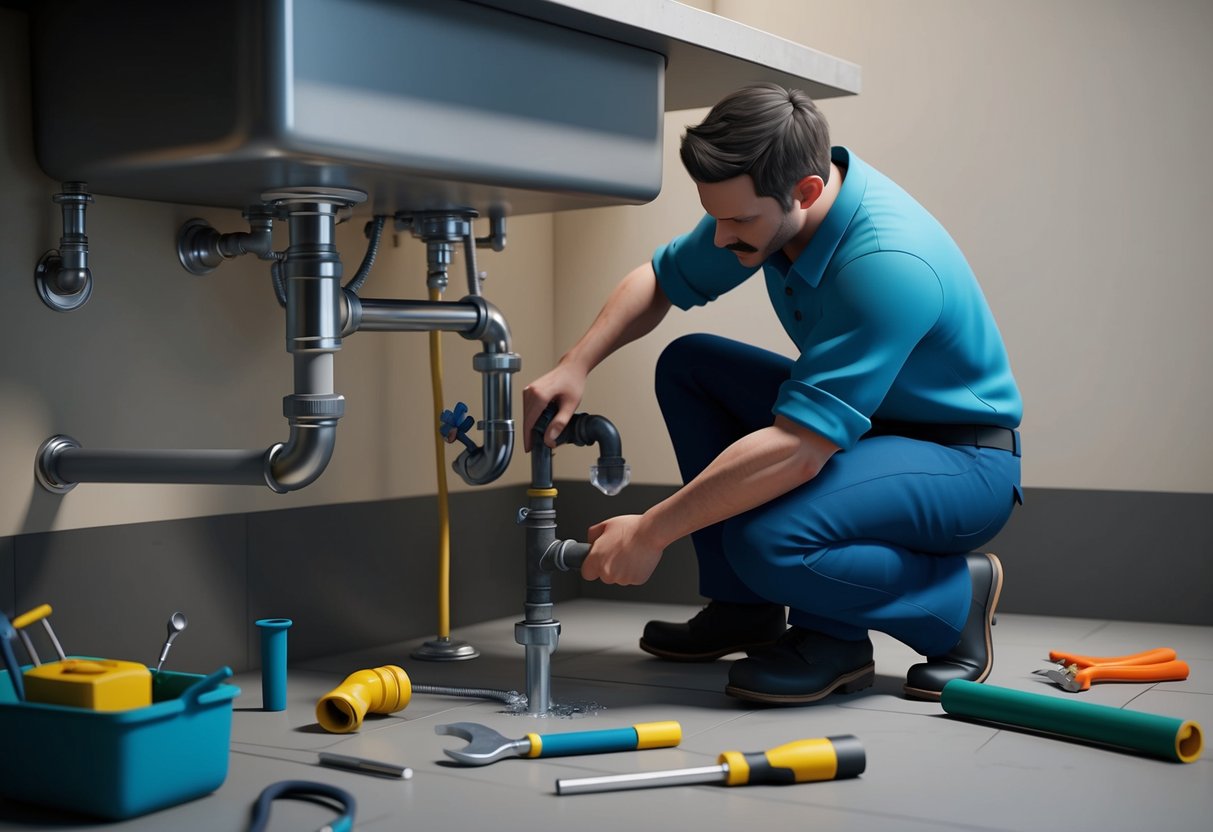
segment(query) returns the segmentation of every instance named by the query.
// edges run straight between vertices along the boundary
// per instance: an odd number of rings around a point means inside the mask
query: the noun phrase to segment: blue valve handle
[[[445,410],[441,413],[439,432],[448,442],[459,441],[463,443],[468,450],[474,452],[479,450],[475,443],[466,434],[475,424],[474,417],[467,415],[468,409],[465,403],[459,402],[453,410]],[[453,431],[455,436],[450,436]]]
[[[526,756],[531,758],[603,753],[678,746],[681,738],[680,725],[676,722],[660,722],[639,724],[624,728],[561,733],[540,735],[532,733],[527,735],[532,746]]]

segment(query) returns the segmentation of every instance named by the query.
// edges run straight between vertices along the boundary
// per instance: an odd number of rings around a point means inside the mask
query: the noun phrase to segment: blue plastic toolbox
[[[208,676],[162,671],[154,675],[151,706],[110,712],[19,701],[7,671],[0,671],[0,793],[3,797],[114,819],[125,819],[200,797],[217,789],[227,777],[233,702],[240,689],[224,682],[233,673],[226,666]]]

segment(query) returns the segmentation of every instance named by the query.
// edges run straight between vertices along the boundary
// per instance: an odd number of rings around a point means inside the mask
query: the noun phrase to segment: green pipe
[[[944,686],[941,701],[943,709],[952,715],[1040,731],[1067,738],[1090,741],[1172,761],[1188,763],[1199,759],[1203,746],[1202,728],[1195,721],[1124,710],[1107,706],[954,679]]]

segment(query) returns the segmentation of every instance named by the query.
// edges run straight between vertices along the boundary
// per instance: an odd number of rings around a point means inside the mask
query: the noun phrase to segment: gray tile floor
[[[648,618],[685,619],[696,608],[581,599],[556,608],[564,630],[553,663],[553,696],[557,703],[596,703],[601,709],[573,719],[509,714],[495,702],[420,695],[395,716],[369,717],[357,734],[327,735],[314,723],[314,702],[352,670],[392,663],[404,666],[415,683],[517,689],[525,687],[522,649],[514,643],[512,617],[456,631],[482,651],[480,659],[443,665],[410,660],[414,642],[307,662],[291,668],[286,712],[263,713],[258,674],[238,676],[229,777],[216,794],[104,829],[113,830],[244,830],[255,798],[268,783],[285,779],[310,779],[336,783],[357,795],[357,830],[601,830],[789,828],[794,824],[813,830],[1206,830],[1213,826],[1213,753],[1187,765],[955,719],[934,704],[909,701],[900,696],[904,672],[918,657],[891,638],[876,635],[877,682],[866,691],[798,709],[750,708],[722,694],[729,662],[684,666],[656,661],[635,647],[639,630]],[[996,663],[990,684],[1188,719],[1213,731],[1213,628],[1004,614],[995,629]],[[707,785],[572,796],[554,794],[556,778],[712,765],[721,750],[758,750],[794,739],[848,733],[858,736],[867,752],[867,771],[857,779],[786,786],[731,788]],[[441,751],[462,741],[434,735],[434,725],[457,721],[481,721],[507,736],[615,727],[658,720],[678,720],[684,737],[679,748],[541,760],[508,759],[479,769],[450,765]],[[1064,694],[1033,673],[1052,648],[1097,655],[1118,655],[1157,646],[1172,646],[1192,667],[1188,681],[1157,684],[1101,684],[1082,694]],[[404,763],[416,772],[412,780],[378,778],[319,767],[314,760],[320,750]],[[0,829],[94,829],[79,819],[0,800]],[[332,813],[306,802],[278,801],[269,830],[317,829]]]

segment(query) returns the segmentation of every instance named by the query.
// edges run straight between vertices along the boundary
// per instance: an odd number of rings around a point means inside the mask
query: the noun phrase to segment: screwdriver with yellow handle
[[[556,780],[556,793],[562,795],[694,784],[721,784],[729,786],[764,784],[779,785],[856,777],[864,771],[866,763],[864,748],[853,734],[798,740],[765,751],[751,752],[726,751],[719,756],[717,765],[674,770]]]

